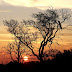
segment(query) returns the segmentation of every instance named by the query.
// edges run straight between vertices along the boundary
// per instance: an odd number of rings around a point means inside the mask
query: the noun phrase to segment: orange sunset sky
[[[67,9],[71,9],[72,11],[72,0],[0,0],[0,51],[3,51],[3,47],[5,47],[9,44],[8,43],[15,41],[12,39],[13,35],[12,35],[8,32],[6,28],[3,24],[3,21],[6,20],[14,19],[19,21],[20,23],[22,20],[23,19],[31,19],[32,18],[32,14],[35,13],[39,13],[37,12],[43,11],[47,9],[51,6],[55,9],[59,9],[62,8]],[[71,30],[69,30],[65,29],[57,33],[57,37],[55,38],[58,42],[60,45],[61,46],[53,44],[55,45],[55,46],[52,47],[55,48],[55,47],[56,46],[56,48],[61,51],[63,51],[65,49],[71,49],[72,47],[72,29],[71,31],[72,27],[70,26],[67,28]],[[67,26],[68,24],[72,24],[72,17],[69,21],[68,19],[68,22],[63,23],[62,27],[63,26]],[[4,59],[4,56],[1,54],[0,55],[1,60],[0,63],[2,62],[2,59]],[[56,38],[58,37],[62,38],[60,39]]]

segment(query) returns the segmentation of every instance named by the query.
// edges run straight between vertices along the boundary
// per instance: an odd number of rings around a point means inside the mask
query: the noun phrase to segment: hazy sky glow
[[[40,9],[41,9],[45,10],[43,9],[48,9],[49,6],[53,6],[55,8],[72,8],[72,0],[0,0],[0,5],[2,5],[2,9],[0,6],[1,10],[0,8],[0,24],[3,25],[3,22],[1,21],[6,20],[15,19],[19,21],[21,21],[19,20],[26,18],[24,19],[29,19],[27,18],[32,16],[30,15],[35,12],[37,12],[35,13],[39,12]],[[5,40],[3,39],[8,40],[12,38],[8,37],[8,39],[6,35],[6,37],[2,36],[4,32],[5,35],[6,33],[8,32],[4,31],[4,27],[1,26],[0,29],[0,41],[4,40],[3,41]],[[68,35],[68,33],[67,32],[65,36],[69,36],[67,35],[71,36],[69,34],[72,34],[70,32]],[[70,39],[68,37],[64,40]],[[38,8],[39,8],[39,9],[35,9]],[[36,8],[34,8],[35,6]],[[68,40],[67,42],[69,42]]]
[[[13,38],[14,36],[8,32],[6,28],[3,24],[4,19],[5,20],[8,20],[13,19],[18,21],[19,23],[22,22],[22,19],[27,19],[25,20],[29,19],[32,19],[32,15],[33,13],[37,13],[41,11],[43,11],[47,9],[52,6],[54,9],[67,8],[68,11],[69,8],[72,9],[72,0],[0,0],[0,49],[3,48],[3,47],[8,45],[9,43],[14,41]],[[62,51],[62,50],[67,49],[68,49],[72,48],[72,30],[62,30],[58,32],[56,36],[59,36],[54,39],[55,40],[57,41],[58,39],[58,42],[60,45],[61,46],[57,45],[56,46],[56,48]],[[64,25],[71,24],[72,24],[72,19],[71,17],[70,22],[63,23]],[[55,48],[55,45],[53,45],[53,47],[51,48]],[[72,25],[71,28],[69,27],[68,29],[72,29]],[[38,44],[40,43],[34,45],[39,46]],[[0,58],[1,59],[5,57],[2,56],[2,58]],[[55,44],[57,43],[53,43]],[[0,61],[1,63],[1,60]]]
[[[72,0],[0,0],[0,4],[3,4],[1,3],[5,2],[11,5],[17,6],[21,6],[32,7],[36,7],[42,9],[46,9],[48,5],[49,6],[52,6],[56,8],[72,8]]]

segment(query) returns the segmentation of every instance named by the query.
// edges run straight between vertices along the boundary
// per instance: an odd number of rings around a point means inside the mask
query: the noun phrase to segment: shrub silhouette
[[[72,51],[68,50],[64,50],[64,53],[60,53],[56,54],[56,56],[55,60],[56,64],[64,64],[64,65],[68,64],[72,64]]]

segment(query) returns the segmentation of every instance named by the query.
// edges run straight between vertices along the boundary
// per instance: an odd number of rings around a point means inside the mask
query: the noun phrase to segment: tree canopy
[[[48,9],[44,12],[40,12],[36,14],[33,14],[34,20],[23,20],[20,25],[18,22],[18,21],[12,19],[9,21],[5,20],[4,23],[4,25],[8,27],[8,31],[12,34],[23,44],[24,44],[24,46],[28,48],[32,53],[33,55],[37,57],[40,61],[43,61],[44,60],[44,56],[48,55],[45,53],[44,54],[45,46],[49,46],[47,47],[49,48],[53,42],[54,37],[55,39],[56,34],[59,30],[63,29],[62,25],[65,21],[71,17],[71,15],[67,13],[63,12],[63,9],[62,12],[59,13],[57,10],[52,9]],[[38,49],[38,53],[37,53],[34,51],[35,47],[34,48],[33,42],[40,38],[41,35],[41,38],[40,45]],[[31,28],[35,29],[37,30],[33,30],[32,32]]]

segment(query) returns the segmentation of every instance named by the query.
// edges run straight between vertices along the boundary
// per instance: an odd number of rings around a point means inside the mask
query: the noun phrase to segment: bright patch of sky
[[[45,9],[49,7],[47,6],[52,6],[56,8],[72,8],[72,0],[0,0],[0,4],[2,4],[4,2],[11,5],[16,6],[20,6],[31,7],[35,7],[41,9]]]

